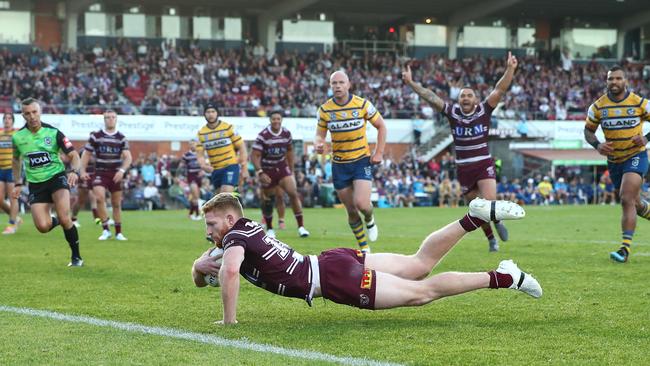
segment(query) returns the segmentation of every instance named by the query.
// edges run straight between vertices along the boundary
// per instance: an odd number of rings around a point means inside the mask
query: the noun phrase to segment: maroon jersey
[[[451,104],[446,102],[442,113],[449,119],[452,135],[454,140],[456,156],[456,163],[460,165],[471,163],[491,158],[488,145],[490,122],[493,109],[486,100],[477,106],[474,112],[470,115],[466,115],[462,113],[460,105],[457,103]]]
[[[252,147],[252,149],[260,151],[262,154],[262,168],[267,169],[272,168],[281,163],[285,162],[287,152],[292,143],[292,137],[290,131],[283,127],[279,133],[274,133],[269,125],[258,134],[255,142]]]
[[[187,172],[188,175],[197,175],[201,170],[201,168],[198,162],[197,156],[195,152],[193,152],[190,150],[185,153],[182,157],[182,161],[184,162]]]
[[[84,148],[88,151],[94,153],[96,160],[96,171],[116,171],[120,168],[122,161],[121,155],[124,150],[128,150],[129,146],[128,142],[123,134],[119,132],[111,134],[106,133],[104,130],[100,130],[91,133],[88,142]]]
[[[224,250],[236,246],[241,246],[245,249],[244,259],[240,268],[240,274],[253,285],[282,296],[304,299],[309,302],[312,284],[312,275],[310,259],[300,254],[287,245],[276,239],[266,236],[261,226],[257,223],[245,218],[240,218],[222,240]]]

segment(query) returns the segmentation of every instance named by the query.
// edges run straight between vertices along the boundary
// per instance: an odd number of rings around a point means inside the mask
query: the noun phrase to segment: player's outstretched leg
[[[472,232],[488,222],[492,208],[494,207],[494,216],[502,220],[520,219],[525,216],[524,210],[518,204],[508,201],[487,201],[486,211],[475,203],[475,207],[470,209],[468,213],[462,218],[449,224],[444,227],[429,234],[423,241],[418,251],[412,255],[407,255],[388,253],[367,254],[365,258],[365,266],[374,270],[394,275],[403,279],[416,280],[422,279],[429,275],[431,271],[442,259],[468,232]],[[486,216],[488,220],[482,220]]]
[[[541,297],[543,292],[540,284],[533,276],[520,270],[518,266],[511,260],[503,260],[495,271],[487,272],[490,276],[490,288],[507,288],[519,290],[533,297],[537,298]],[[511,278],[505,278],[501,275],[509,275]]]
[[[376,272],[377,282],[376,295],[374,309],[385,309],[406,306],[421,306],[438,299],[485,288],[497,289],[502,288],[507,288],[523,292],[535,298],[542,297],[543,291],[538,281],[531,275],[523,271],[511,260],[504,260],[499,265],[497,269],[492,271],[475,273],[447,272],[438,274],[420,281],[415,281],[401,278],[391,274],[382,272]]]
[[[490,221],[513,220],[525,218],[525,212],[523,208],[514,202],[508,201],[491,201],[480,198],[476,198],[469,203],[469,215],[480,219],[486,222]]]

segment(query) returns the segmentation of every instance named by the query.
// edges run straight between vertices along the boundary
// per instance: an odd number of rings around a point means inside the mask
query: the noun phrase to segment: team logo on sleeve
[[[63,142],[65,147],[69,149],[73,147],[73,145],[70,140],[66,137],[64,137]]]
[[[367,115],[369,116],[373,116],[377,111],[375,107],[372,103],[368,103],[367,111]]]

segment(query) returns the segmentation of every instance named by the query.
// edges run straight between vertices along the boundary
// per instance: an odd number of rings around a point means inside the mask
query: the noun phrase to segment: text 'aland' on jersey
[[[366,125],[368,121],[374,122],[381,116],[372,103],[363,98],[351,94],[348,102],[342,105],[338,104],[334,99],[330,99],[320,107],[319,111],[318,128],[321,130],[329,130],[331,135],[333,154],[333,161],[341,163],[352,162],[371,155],[367,140]]]
[[[606,141],[612,143],[614,153],[607,157],[609,161],[617,163],[622,162],[639,153],[646,150],[646,146],[638,146],[632,141],[632,137],[643,134],[643,122],[650,120],[650,104],[648,100],[629,91],[621,101],[613,101],[608,94],[603,95],[591,105],[588,111],[585,128],[595,132],[599,126],[602,128]]]

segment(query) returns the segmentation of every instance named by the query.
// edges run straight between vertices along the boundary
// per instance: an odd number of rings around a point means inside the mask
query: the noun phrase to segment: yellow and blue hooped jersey
[[[12,164],[13,148],[12,139],[14,132],[13,130],[9,131],[1,130],[0,133],[0,170],[12,169]]]
[[[198,137],[197,154],[207,153],[209,161],[213,169],[221,169],[234,164],[238,164],[236,149],[243,148],[244,143],[242,137],[234,131],[234,126],[224,121],[220,120],[217,126],[213,129],[209,128],[207,124],[198,131]]]
[[[366,129],[366,125],[367,121],[374,122],[381,116],[372,103],[363,98],[350,94],[349,100],[343,105],[338,104],[333,98],[320,106],[318,114],[318,130],[329,130],[331,135],[333,154],[333,161],[337,163],[348,163],[353,162],[370,155],[370,151],[367,140]]]
[[[602,128],[606,141],[613,143],[614,153],[608,157],[609,162],[618,163],[625,161],[638,153],[646,150],[646,146],[637,146],[632,141],[632,137],[643,134],[643,122],[650,120],[650,105],[648,100],[632,92],[628,92],[622,100],[618,101],[613,101],[609,94],[603,95],[589,107],[588,114],[586,121],[586,128],[595,133],[599,125]]]

